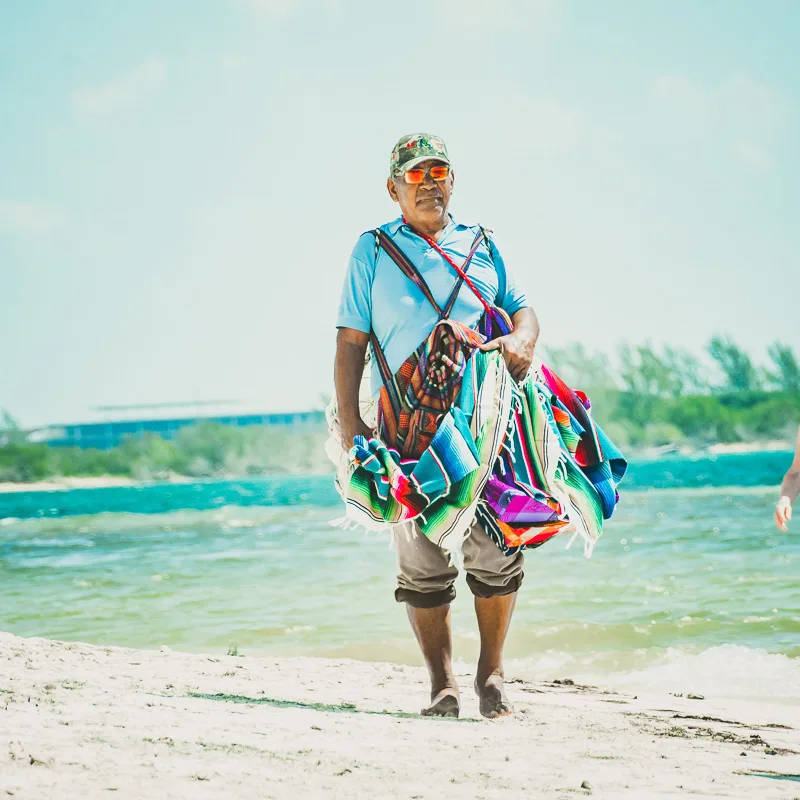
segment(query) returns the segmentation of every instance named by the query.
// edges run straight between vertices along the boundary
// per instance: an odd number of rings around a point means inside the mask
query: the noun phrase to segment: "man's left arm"
[[[493,240],[489,239],[490,256],[498,277],[498,294],[495,303],[509,313],[514,327],[512,333],[489,342],[481,347],[483,351],[500,349],[503,355],[510,373],[515,380],[520,381],[524,379],[532,363],[535,347],[540,331],[538,319],[526,296],[506,268],[504,261]]]

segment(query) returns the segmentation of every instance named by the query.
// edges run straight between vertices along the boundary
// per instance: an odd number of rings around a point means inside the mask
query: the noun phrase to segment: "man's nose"
[[[423,181],[423,185],[433,187],[435,187],[435,182],[431,175],[429,170],[427,170],[424,175]]]

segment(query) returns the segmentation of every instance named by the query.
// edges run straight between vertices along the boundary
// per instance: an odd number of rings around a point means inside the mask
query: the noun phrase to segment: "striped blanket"
[[[385,412],[390,398],[381,394],[380,438],[357,437],[345,475],[340,472],[337,485],[346,505],[346,522],[377,531],[415,520],[424,534],[446,551],[457,551],[476,517],[507,556],[522,548],[537,547],[559,532],[581,537],[588,556],[601,533],[603,520],[610,517],[618,500],[616,487],[628,466],[620,453],[591,418],[589,398],[571,389],[541,362],[535,363],[521,385],[512,380],[499,351],[481,352],[473,330],[466,336],[452,320],[442,320],[400,372],[393,386],[384,385],[384,392],[396,393],[392,407],[414,408],[414,389],[424,388],[423,397],[452,395],[434,415],[436,425],[430,425],[431,414],[420,408],[420,426],[409,415],[401,422],[398,414]],[[429,377],[429,369],[445,370]],[[383,438],[398,446],[388,447]]]

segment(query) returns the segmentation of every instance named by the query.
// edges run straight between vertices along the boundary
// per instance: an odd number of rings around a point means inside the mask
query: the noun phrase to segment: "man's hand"
[[[504,358],[509,371],[512,376],[516,381],[521,382],[526,376],[533,360],[535,344],[535,338],[525,332],[515,331],[479,346],[482,351],[500,350]]]
[[[792,519],[792,506],[788,496],[782,496],[778,502],[774,512],[774,517],[777,527],[784,531],[788,531],[787,523]]]
[[[347,452],[353,447],[355,436],[360,435],[368,440],[374,436],[374,432],[366,425],[360,417],[352,421],[341,422],[342,442],[344,448]]]
[[[521,382],[526,376],[529,370],[533,359],[536,342],[539,335],[539,326],[537,317],[533,309],[529,307],[523,307],[512,315],[513,332],[504,336],[491,341],[479,347],[483,352],[500,349],[510,373],[516,381]]]

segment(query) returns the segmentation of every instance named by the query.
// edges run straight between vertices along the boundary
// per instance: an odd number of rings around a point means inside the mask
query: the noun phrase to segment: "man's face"
[[[399,203],[403,215],[412,226],[432,230],[438,223],[443,227],[447,218],[448,208],[454,181],[454,175],[451,167],[448,175],[444,180],[436,181],[432,178],[429,171],[432,166],[439,166],[443,163],[433,158],[416,165],[414,169],[424,169],[426,174],[421,184],[408,184],[402,174],[396,178],[390,177],[387,182],[387,188],[392,199]]]

